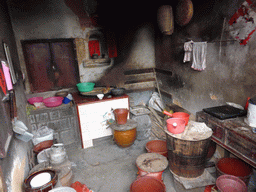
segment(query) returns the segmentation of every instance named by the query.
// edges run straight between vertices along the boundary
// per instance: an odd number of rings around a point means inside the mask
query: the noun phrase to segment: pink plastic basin
[[[216,181],[216,185],[218,189],[222,192],[247,192],[247,187],[245,183],[242,180],[235,176],[229,175],[223,175],[219,177],[218,177]]]
[[[34,103],[41,103],[43,101],[43,97],[31,97],[33,98],[29,98],[28,101],[32,106]]]
[[[63,97],[51,97],[44,99],[43,102],[45,105],[45,106],[50,107],[56,107],[61,105],[63,100]]]

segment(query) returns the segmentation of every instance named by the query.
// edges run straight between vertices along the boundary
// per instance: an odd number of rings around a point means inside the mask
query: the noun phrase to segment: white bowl
[[[105,94],[97,94],[97,96],[101,101],[103,99],[104,95]]]
[[[70,187],[59,187],[54,189],[53,189],[48,192],[76,192],[76,190]]]
[[[46,184],[50,182],[51,180],[51,174],[46,172],[42,173],[41,173],[35,176],[30,182],[30,184],[32,188],[37,188]]]

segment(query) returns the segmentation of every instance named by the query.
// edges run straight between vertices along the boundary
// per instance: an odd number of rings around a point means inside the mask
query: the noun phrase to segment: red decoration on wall
[[[98,54],[96,55],[100,56],[100,44],[98,40],[90,40],[89,43],[89,51],[91,58],[93,55],[94,54]]]
[[[0,71],[0,86],[2,89],[2,90],[6,96],[7,90],[7,88],[5,79],[4,74],[1,68]]]
[[[246,45],[249,40],[250,39],[252,34],[254,33],[256,29],[256,25],[255,23],[256,19],[254,10],[251,9],[251,6],[253,6],[251,0],[246,0],[233,16],[231,18],[229,21],[230,28],[230,35],[236,39],[239,40],[241,45]]]

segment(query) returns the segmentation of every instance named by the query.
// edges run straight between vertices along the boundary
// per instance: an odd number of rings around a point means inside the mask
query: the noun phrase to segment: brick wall
[[[67,104],[63,104],[59,107],[51,108],[38,109],[31,111],[28,117],[31,124],[32,129],[32,133],[33,131],[37,131],[40,127],[45,126],[54,130],[54,137],[57,141],[58,142],[65,144],[63,145],[68,145],[80,142],[79,129],[78,119],[77,117],[76,106],[71,103]]]

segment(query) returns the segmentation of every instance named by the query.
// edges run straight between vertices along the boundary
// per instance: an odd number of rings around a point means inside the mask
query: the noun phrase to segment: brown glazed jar
[[[136,138],[136,134],[137,130],[136,129],[137,125],[136,121],[132,120],[133,119],[128,119],[126,124],[122,125],[117,124],[116,122],[111,125],[110,127],[112,128],[113,132],[114,140],[117,145],[121,147],[127,147],[131,146],[134,142]]]

